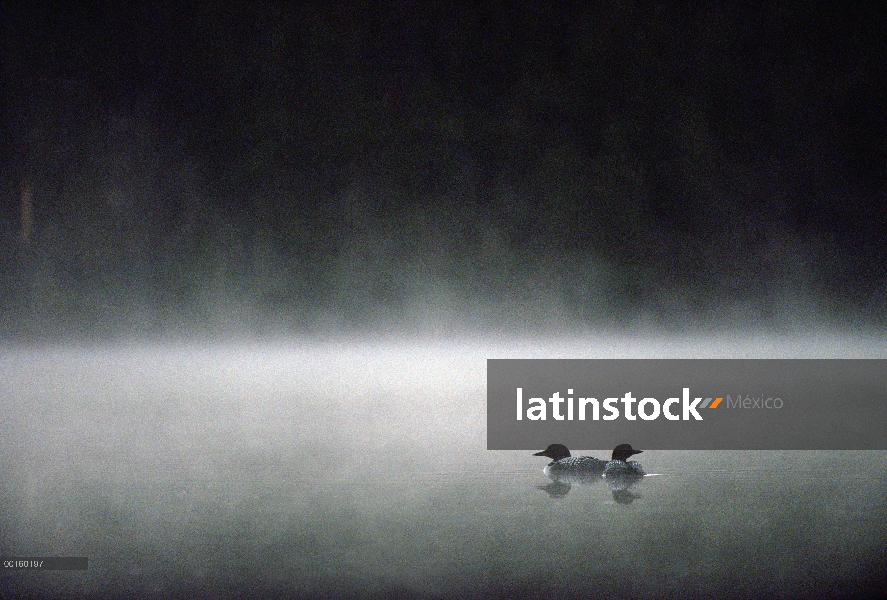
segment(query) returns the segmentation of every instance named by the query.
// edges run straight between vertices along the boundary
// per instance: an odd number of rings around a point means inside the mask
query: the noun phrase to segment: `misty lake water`
[[[392,338],[310,341],[4,348],[0,354],[0,553],[4,556],[88,556],[88,571],[0,571],[0,596],[93,597],[681,597],[868,597],[887,589],[887,452],[683,452],[648,450],[638,458],[649,474],[633,491],[633,502],[619,502],[604,482],[557,487],[541,472],[547,460],[524,453],[486,450],[486,358],[885,358],[884,338],[825,335],[718,338],[636,336],[481,341],[405,341]],[[608,456],[591,443],[576,453]]]

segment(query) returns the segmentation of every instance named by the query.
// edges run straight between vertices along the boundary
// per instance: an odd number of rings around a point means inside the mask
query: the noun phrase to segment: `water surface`
[[[887,452],[670,452],[649,450],[638,458],[650,474],[626,497],[616,497],[603,481],[556,488],[541,472],[546,460],[523,452],[486,451],[485,358],[708,357],[884,357],[887,352],[872,338],[810,335],[804,338],[751,336],[716,339],[648,337],[426,342],[395,339],[5,348],[0,355],[0,391],[4,407],[0,422],[0,553],[6,556],[89,556],[91,568],[84,572],[4,572],[0,584],[11,597],[281,596],[324,597],[542,597],[584,595],[606,597],[871,597],[887,587]],[[582,452],[605,457],[603,448]]]

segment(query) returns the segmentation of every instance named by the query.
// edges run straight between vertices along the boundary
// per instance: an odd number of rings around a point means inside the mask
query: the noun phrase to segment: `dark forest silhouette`
[[[76,8],[10,8],[4,26],[2,173],[0,180],[0,333],[28,337],[41,332],[89,333],[239,326],[255,330],[496,322],[504,327],[711,324],[782,326],[838,321],[883,323],[887,256],[883,175],[883,91],[872,84],[877,61],[866,50],[883,38],[882,20],[846,11],[824,14],[779,8],[649,10],[613,2],[554,10],[546,4],[484,11],[464,7],[288,8],[246,2],[185,9],[159,2],[138,10],[76,15]]]

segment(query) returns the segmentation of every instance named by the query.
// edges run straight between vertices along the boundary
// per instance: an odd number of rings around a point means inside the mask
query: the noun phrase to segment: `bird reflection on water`
[[[533,455],[552,458],[552,462],[547,465],[543,471],[553,482],[536,487],[548,494],[551,499],[562,499],[568,494],[573,485],[590,487],[603,481],[611,491],[614,501],[620,504],[630,504],[640,496],[635,490],[646,474],[637,462],[626,459],[643,451],[633,449],[629,444],[621,444],[616,447],[609,462],[590,457],[572,457],[565,446],[558,444],[551,444],[546,450]]]

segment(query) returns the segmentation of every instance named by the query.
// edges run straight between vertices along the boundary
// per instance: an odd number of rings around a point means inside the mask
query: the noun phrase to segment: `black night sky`
[[[195,333],[287,333],[376,329],[400,331],[488,327],[515,331],[567,327],[732,327],[883,326],[887,307],[887,243],[884,8],[810,3],[650,3],[625,1],[582,3],[327,3],[213,2],[67,3],[3,3],[0,126],[0,336],[7,339]]]

